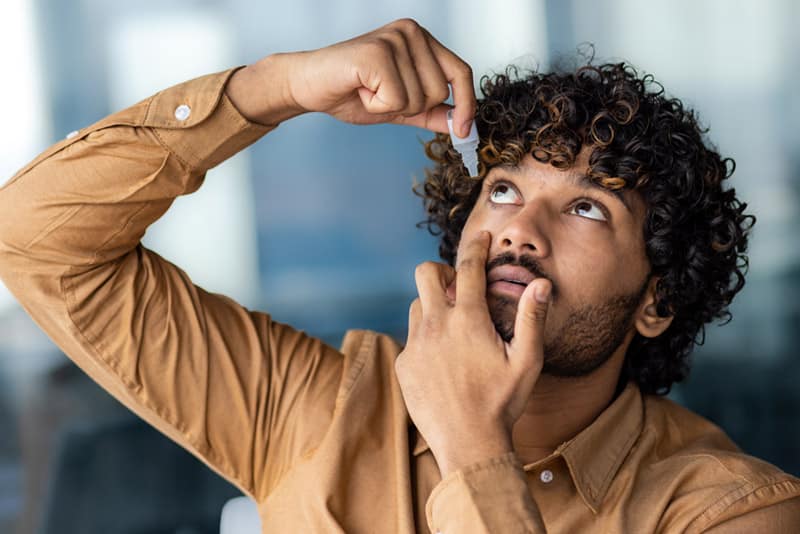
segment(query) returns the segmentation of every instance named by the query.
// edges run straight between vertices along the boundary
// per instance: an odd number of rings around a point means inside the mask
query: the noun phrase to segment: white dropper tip
[[[478,176],[478,162],[477,151],[479,143],[479,139],[475,121],[473,120],[469,133],[466,137],[462,138],[456,135],[453,129],[452,113],[452,109],[447,111],[447,122],[450,133],[452,146],[461,154],[463,163],[468,171],[470,176]]]

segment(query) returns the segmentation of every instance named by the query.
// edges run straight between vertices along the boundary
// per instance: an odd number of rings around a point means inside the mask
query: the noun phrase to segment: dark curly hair
[[[650,74],[640,76],[632,66],[624,63],[594,65],[590,63],[571,72],[540,73],[520,71],[512,66],[503,73],[483,77],[475,121],[480,135],[480,172],[478,177],[467,177],[460,156],[452,147],[448,135],[438,134],[424,146],[434,165],[425,171],[426,179],[414,189],[422,197],[428,218],[420,224],[441,237],[439,253],[452,266],[464,224],[478,197],[484,177],[493,165],[517,165],[526,154],[560,169],[571,168],[584,145],[589,149],[589,177],[610,190],[631,189],[638,191],[647,205],[643,231],[652,276],[657,276],[657,310],[659,315],[675,317],[666,331],[655,339],[636,335],[627,353],[622,378],[635,380],[644,393],[664,394],[688,375],[690,354],[695,344],[703,344],[705,324],[715,319],[730,320],[729,303],[744,284],[748,233],[755,220],[736,197],[735,189],[723,187],[735,168],[733,160],[722,157],[708,141],[695,113],[676,99],[666,97],[663,87]]]

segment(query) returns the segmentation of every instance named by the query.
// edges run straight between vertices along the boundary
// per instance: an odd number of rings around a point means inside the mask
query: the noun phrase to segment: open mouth
[[[519,298],[522,294],[527,286],[527,284],[522,281],[513,279],[499,279],[489,283],[487,288],[488,292],[503,295],[514,298]]]
[[[487,273],[487,290],[491,292],[504,294],[508,296],[517,298],[521,296],[528,284],[537,277],[526,268],[516,265],[505,264],[490,269]]]
[[[528,270],[523,267],[512,265],[502,265],[489,270],[487,274],[487,282],[490,284],[500,282],[526,287],[536,276]]]
[[[527,283],[526,283],[522,281],[510,279],[500,279],[499,282],[505,282],[507,283],[519,285],[523,287],[527,287]]]

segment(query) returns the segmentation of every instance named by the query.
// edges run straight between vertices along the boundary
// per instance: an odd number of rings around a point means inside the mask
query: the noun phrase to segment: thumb
[[[533,366],[539,367],[543,362],[544,329],[549,306],[552,284],[548,279],[539,278],[530,283],[523,293],[519,301],[515,322],[514,336],[510,343],[509,358],[512,364],[528,370]]]

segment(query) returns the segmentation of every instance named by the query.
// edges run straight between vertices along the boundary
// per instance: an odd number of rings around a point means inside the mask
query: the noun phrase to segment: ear
[[[673,320],[673,316],[662,317],[658,315],[656,303],[657,303],[656,288],[659,278],[652,276],[643,295],[634,319],[634,324],[637,331],[640,335],[649,338],[654,338],[661,334],[669,327]]]

